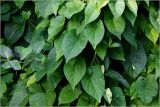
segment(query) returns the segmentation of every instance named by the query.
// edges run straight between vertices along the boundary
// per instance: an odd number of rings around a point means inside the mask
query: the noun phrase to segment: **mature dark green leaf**
[[[1,8],[0,13],[1,15],[8,12],[8,10],[9,12],[11,8],[10,4],[4,3],[6,4],[1,4]]]
[[[105,75],[117,80],[118,81],[123,84],[123,85],[127,87],[128,86],[129,86],[128,82],[126,80],[121,74],[114,70],[111,70],[111,69],[107,71]]]
[[[8,44],[12,45],[18,41],[23,34],[23,33],[25,29],[25,22],[23,19],[21,22],[17,23],[9,22],[11,23],[6,23],[4,29],[4,34],[6,39],[8,43]]]
[[[28,99],[29,93],[28,95],[27,90],[23,81],[18,81],[17,86],[16,84],[16,88],[12,97],[9,103],[9,105],[10,107],[13,106],[24,106],[28,103]]]
[[[112,87],[111,89],[112,93],[113,97],[112,95],[112,100],[111,105],[116,106],[126,106],[126,102],[125,97],[122,90],[120,89],[122,88],[116,87]]]
[[[74,30],[67,32],[63,40],[62,49],[67,63],[70,59],[71,59],[75,57],[80,54],[85,47],[87,43],[87,40],[83,32],[79,35],[77,35],[75,30]]]
[[[65,17],[69,19],[75,14],[83,10],[84,6],[85,6],[84,2],[83,2],[79,0],[72,0],[74,1],[70,1],[65,4],[65,5],[60,8],[59,13],[60,15],[64,15]]]
[[[47,41],[49,41],[53,40],[58,33],[60,33],[60,32],[64,26],[65,21],[65,17],[63,16],[57,16],[56,18],[52,18],[50,21],[50,25],[48,29],[48,33],[49,35]]]
[[[86,64],[84,58],[77,58],[79,59],[74,59],[69,61],[69,62],[64,65],[64,74],[66,78],[69,82],[73,90],[74,90],[74,89],[76,86],[78,84],[85,74],[86,70]]]
[[[114,18],[110,11],[108,10],[107,10],[104,15],[104,21],[107,28],[112,34],[116,36],[120,39],[121,37],[121,35],[124,30],[125,26],[125,22],[122,16],[121,16],[118,18]]]
[[[40,1],[36,1],[35,6],[35,10],[39,16],[41,16],[45,18],[47,18],[50,14],[55,13],[53,14],[57,15],[57,10],[58,12],[59,6],[65,1],[63,0],[47,0],[43,1],[39,0]]]
[[[97,106],[98,102],[97,103],[95,99],[91,97],[86,94],[82,94],[79,98],[77,104],[77,106]]]
[[[21,9],[24,4],[26,0],[14,0],[15,5],[20,9]]]
[[[25,48],[21,46],[16,46],[15,49],[15,51],[19,54],[20,60],[24,60],[32,51],[32,47],[29,47]]]
[[[58,61],[63,55],[62,46],[64,37],[66,33],[66,31],[63,31],[65,32],[61,32],[63,33],[58,37],[55,39],[54,44],[56,52],[56,61]]]
[[[82,92],[80,92],[82,91],[75,88],[74,92],[72,88],[70,85],[66,85],[65,88],[64,86],[60,93],[58,100],[59,105],[62,104],[70,103],[77,99]]]
[[[137,47],[137,43],[136,36],[132,27],[129,22],[128,24],[127,22],[127,24],[123,33],[123,35],[124,39],[130,43],[132,45],[136,47]]]
[[[7,91],[7,86],[5,82],[6,81],[1,80],[0,83],[1,84],[0,87],[0,98],[2,98],[4,93]]]
[[[82,81],[82,85],[84,89],[87,93],[93,97],[98,101],[100,102],[101,100],[102,95],[105,89],[105,82],[104,77],[100,68],[100,66],[96,65],[94,66],[92,66],[87,69],[87,73],[86,74],[82,80],[81,83]]]
[[[149,15],[149,19],[151,23],[156,30],[156,31],[160,33],[160,9],[157,13],[153,8],[153,6],[150,10]]]
[[[134,97],[132,96],[136,93],[137,93],[137,97],[139,97],[143,103],[150,103],[152,101],[153,97],[155,97],[157,95],[158,89],[158,85],[157,81],[155,77],[155,75],[151,75],[153,74],[149,75],[146,77],[139,77],[131,86],[130,90],[131,94],[131,98],[133,99]],[[135,93],[132,93],[133,92]]]
[[[135,78],[141,73],[145,66],[147,61],[147,57],[144,49],[142,44],[139,42],[138,43],[137,49],[134,47],[131,48],[128,54],[128,51],[125,56],[126,61],[122,62],[123,65],[125,69],[127,74],[134,78]]]
[[[95,51],[99,57],[100,57],[103,61],[105,57],[107,52],[107,47],[105,43],[104,44],[102,40],[102,44],[101,42],[96,48]]]
[[[106,4],[110,1],[108,0],[100,0],[98,3],[98,0],[93,0],[95,1],[89,1],[89,2],[85,10],[85,25],[86,25],[95,20],[99,15],[101,11],[101,7],[102,8],[106,5],[108,5]]]
[[[124,52],[122,46],[114,48],[112,48],[108,49],[108,53],[109,57],[116,60],[120,60],[125,61],[124,54]]]
[[[2,44],[0,46],[0,56],[1,56],[8,59],[9,58],[13,56],[12,50],[8,47]]]
[[[103,38],[104,34],[104,28],[103,23],[100,19],[98,22],[94,22],[87,25],[85,31],[84,29],[84,33],[86,37],[86,39],[87,37],[89,41],[92,45],[95,50],[96,48],[96,46],[100,43]]]

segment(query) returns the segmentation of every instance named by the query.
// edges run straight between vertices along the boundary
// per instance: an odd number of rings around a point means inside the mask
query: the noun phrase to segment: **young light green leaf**
[[[111,11],[115,18],[116,18],[120,17],[123,13],[125,8],[125,4],[124,0],[119,0],[115,1],[110,1],[109,3],[109,7]]]
[[[89,41],[92,45],[95,50],[96,48],[96,46],[100,43],[103,38],[105,30],[103,24],[103,23],[100,19],[98,22],[94,22],[87,25],[85,31],[84,29],[84,33],[86,37],[86,39],[87,37]]]
[[[13,56],[13,54],[10,48],[2,44],[0,46],[0,56],[1,56],[8,59],[9,58]]]
[[[75,57],[80,54],[85,47],[87,43],[87,40],[83,32],[79,35],[77,35],[75,30],[74,30],[67,32],[63,40],[62,49],[67,63],[70,59],[71,59]]]
[[[138,6],[136,2],[136,0],[128,0],[127,3],[128,8],[133,12],[135,16],[137,16]]]
[[[70,103],[77,99],[82,92],[80,90],[76,89],[73,91],[72,87],[70,85],[66,85],[65,88],[64,86],[60,93],[58,100],[59,105],[62,104]]]
[[[107,88],[103,94],[103,96],[108,103],[111,104],[112,98],[112,93],[110,89],[111,88]]]
[[[82,1],[78,0],[75,0],[67,2],[64,6],[63,5],[59,11],[60,16],[61,15],[63,15],[68,19],[69,19],[75,14],[83,10],[83,9],[85,5]]]
[[[101,100],[102,95],[105,89],[105,82],[104,77],[100,68],[100,66],[96,65],[94,66],[92,66],[87,69],[87,72],[85,76],[84,77],[81,82],[82,82],[82,85],[84,89],[87,93],[93,97],[98,101],[100,102]],[[89,73],[90,71],[90,75]]]
[[[78,84],[85,74],[86,70],[86,64],[84,58],[77,58],[79,59],[74,59],[69,61],[69,62],[64,65],[64,74],[66,78],[69,82],[73,90],[74,90],[74,89],[76,86]],[[75,60],[77,61],[74,61]]]
[[[104,21],[107,28],[113,35],[116,35],[120,40],[121,36],[121,35],[124,30],[125,26],[125,22],[122,16],[120,16],[120,17],[116,19],[114,18],[109,10],[107,10],[104,15],[106,15],[104,17]]]
[[[32,47],[29,47],[25,48],[21,46],[16,46],[15,49],[15,51],[19,54],[20,58],[20,60],[24,60],[32,51]]]
[[[56,18],[52,18],[50,21],[50,25],[48,29],[48,36],[49,34],[47,41],[49,41],[54,40],[55,36],[61,31],[64,25],[65,21],[65,17],[63,16],[57,16]]]
[[[145,30],[146,35],[148,39],[152,41],[154,45],[155,45],[158,39],[159,35],[159,34],[151,25],[147,25],[149,26],[145,28],[149,28]]]

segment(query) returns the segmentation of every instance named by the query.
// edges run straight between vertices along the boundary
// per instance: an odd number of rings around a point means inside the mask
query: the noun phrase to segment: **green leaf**
[[[35,31],[39,29],[43,29],[49,26],[49,21],[46,17],[46,19],[43,19],[36,27]]]
[[[0,98],[2,98],[4,93],[7,91],[7,87],[6,83],[2,80],[0,82],[1,86],[0,84]]]
[[[156,10],[152,8],[148,11],[150,11],[149,14],[149,19],[151,23],[156,30],[156,31],[160,33],[160,9],[158,12],[154,11]]]
[[[22,11],[22,17],[27,20],[30,18],[31,14],[31,12],[29,11],[25,12],[27,11]]]
[[[56,53],[55,48],[52,48],[49,53],[48,56],[45,66],[45,71],[46,71],[48,76],[54,72],[60,65],[62,63],[62,59],[57,61],[56,60]]]
[[[102,40],[102,44],[101,42],[96,48],[95,51],[99,57],[100,57],[103,61],[105,57],[107,52],[107,47],[105,43],[104,44]]]
[[[21,70],[21,66],[19,61],[17,60],[13,60],[9,62],[11,67],[15,70]]]
[[[120,16],[120,17],[115,19],[112,15],[110,11],[108,10],[107,9],[105,13],[104,16],[105,14],[104,18],[104,22],[106,26],[109,31],[110,32],[114,35],[118,37],[120,40],[121,36],[121,35],[124,30],[125,26],[125,22],[122,16]]]
[[[144,49],[142,44],[139,42],[138,41],[138,45],[137,48],[133,47],[130,48],[129,52],[126,53],[125,56],[126,61],[122,62],[123,65],[125,69],[127,74],[134,78],[135,78],[141,73],[145,66],[147,61],[147,57]]]
[[[63,4],[64,0],[47,0],[43,1],[39,0],[41,1],[36,1],[35,6],[35,10],[37,14],[38,12],[38,15],[44,17],[42,18],[46,18],[53,13],[56,15],[57,15],[57,11],[58,11],[60,5]]]
[[[16,46],[15,49],[15,51],[19,54],[20,58],[20,60],[24,60],[27,56],[29,56],[32,51],[32,48],[30,47],[25,48],[21,46]]]
[[[109,57],[116,60],[120,60],[125,61],[123,47],[121,45],[120,47],[112,48],[109,49],[108,52]]]
[[[125,4],[124,0],[119,0],[115,1],[110,1],[109,3],[109,7],[111,11],[115,18],[116,18],[120,17],[123,13],[125,8]]]
[[[15,5],[20,9],[21,9],[25,2],[25,0],[14,0]]]
[[[136,0],[128,0],[127,3],[128,8],[133,12],[135,16],[137,16],[138,6],[136,2]]]
[[[63,5],[59,11],[60,16],[61,15],[63,15],[68,19],[69,19],[75,14],[83,10],[83,9],[85,5],[82,1],[78,0],[75,0],[67,2],[64,6]]]
[[[1,10],[0,11],[1,15],[8,12],[8,10],[9,12],[11,8],[10,4],[6,3],[2,3],[4,4],[1,4]]]
[[[12,50],[8,47],[2,44],[0,46],[0,56],[1,56],[8,59],[9,58],[13,56]]]
[[[137,16],[131,11],[127,8],[126,8],[124,12],[126,18],[129,20],[132,25],[133,28],[134,26],[134,24]],[[129,17],[128,18],[128,16],[129,16]]]
[[[19,80],[16,86],[16,88],[12,97],[9,103],[9,105],[10,107],[15,106],[24,106],[28,103],[28,99],[29,93],[28,95],[27,90],[25,86],[24,82],[20,81]]]
[[[40,30],[35,31],[33,37],[31,39],[30,47],[32,47],[32,51],[35,53],[37,53],[37,54],[41,52],[45,44],[45,40],[43,36],[47,34],[46,33],[43,29],[38,29]]]
[[[54,91],[53,92],[41,93],[36,93],[30,96],[29,101],[30,106],[52,106],[55,100],[56,95]]]
[[[105,75],[110,77],[111,78],[115,79],[121,83],[126,87],[129,86],[129,85],[125,78],[118,72],[114,70],[111,69],[109,70],[105,73]]]
[[[66,78],[69,82],[73,90],[74,90],[74,89],[76,86],[78,84],[85,74],[86,70],[86,64],[84,58],[77,58],[79,59],[74,59],[69,61],[69,62],[64,65],[64,74]]]
[[[137,47],[137,43],[136,36],[132,27],[130,24],[131,23],[127,23],[125,28],[123,34],[124,39],[132,45],[136,47]]]
[[[56,18],[52,18],[50,21],[50,25],[48,29],[48,36],[49,34],[47,41],[49,41],[53,40],[58,33],[60,33],[60,32],[63,28],[65,21],[65,17],[63,16],[57,16]]]
[[[96,46],[100,43],[103,38],[105,29],[104,28],[103,23],[100,19],[98,22],[94,22],[87,25],[85,31],[84,29],[84,33],[86,37],[86,39],[87,37],[89,41],[92,45],[95,50],[96,48]]]
[[[133,90],[132,90],[134,87],[134,92],[138,94],[137,95],[141,100],[143,103],[150,103],[155,96],[157,95],[158,91],[158,85],[157,81],[155,77],[155,75],[151,74],[151,75],[146,76],[148,77],[140,77],[130,86],[133,88],[130,88],[131,93]],[[132,94],[131,97],[133,96]]]
[[[88,74],[87,72],[86,74],[82,80],[81,83],[82,81],[82,85],[84,89],[87,93],[93,97],[98,101],[100,102],[101,100],[102,95],[105,89],[105,82],[104,77],[100,68],[100,66],[97,65],[93,66],[92,66],[87,69]],[[90,75],[89,73],[90,71]]]
[[[93,21],[100,15],[101,9],[102,8],[106,5],[108,5],[106,4],[110,1],[108,0],[96,0],[92,1],[90,0],[85,10],[85,25],[86,25],[92,22]]]
[[[70,59],[71,59],[75,57],[80,54],[85,47],[87,43],[87,40],[83,32],[79,35],[77,35],[75,30],[74,30],[67,32],[63,40],[62,49],[67,63]]]
[[[70,103],[77,99],[82,92],[79,90],[75,88],[75,90],[73,91],[70,85],[66,85],[65,88],[64,86],[60,93],[58,100],[59,105],[62,104]]]
[[[63,33],[55,39],[54,44],[56,52],[56,61],[58,61],[63,55],[62,46],[64,37],[66,33],[66,31],[63,31],[65,32],[61,32]]]
[[[18,23],[17,23],[9,22],[11,23],[6,23],[4,27],[4,34],[7,41],[10,45],[12,45],[18,41],[23,34],[25,29],[25,23],[24,19],[20,19],[22,20]]]
[[[155,45],[158,39],[159,35],[159,34],[150,24],[145,31],[146,35],[149,40],[153,42],[154,46]]]
[[[111,105],[116,106],[126,106],[126,102],[125,97],[122,90],[120,89],[122,88],[117,87],[113,87],[111,88],[112,94],[112,100]]]
[[[77,104],[77,106],[97,106],[98,105],[98,101],[97,103],[95,99],[91,97],[86,94],[82,94],[79,98]]]
[[[110,89],[111,88],[107,88],[103,94],[103,96],[108,103],[111,104],[112,98],[112,93]]]

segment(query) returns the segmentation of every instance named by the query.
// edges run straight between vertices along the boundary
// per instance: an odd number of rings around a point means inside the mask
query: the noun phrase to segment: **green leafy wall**
[[[160,51],[159,45],[160,21],[159,1],[141,0],[59,0],[14,0],[12,1],[1,1],[1,28],[0,51],[0,63],[1,61],[0,72],[1,77],[0,86],[0,92],[1,106],[74,106],[158,106],[159,102],[159,93],[160,63],[159,59]]]

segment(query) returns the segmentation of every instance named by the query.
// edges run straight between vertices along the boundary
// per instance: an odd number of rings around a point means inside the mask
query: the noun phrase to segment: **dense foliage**
[[[159,102],[159,94],[160,62],[159,60],[160,50],[158,42],[159,41],[160,25],[160,17],[159,2],[146,0],[61,0],[34,0],[32,1],[18,0],[12,1],[1,1],[1,24],[0,59],[1,64],[0,69],[1,80],[0,83],[0,92],[1,106],[65,106],[69,105],[74,106],[148,106],[146,105],[158,106]]]

